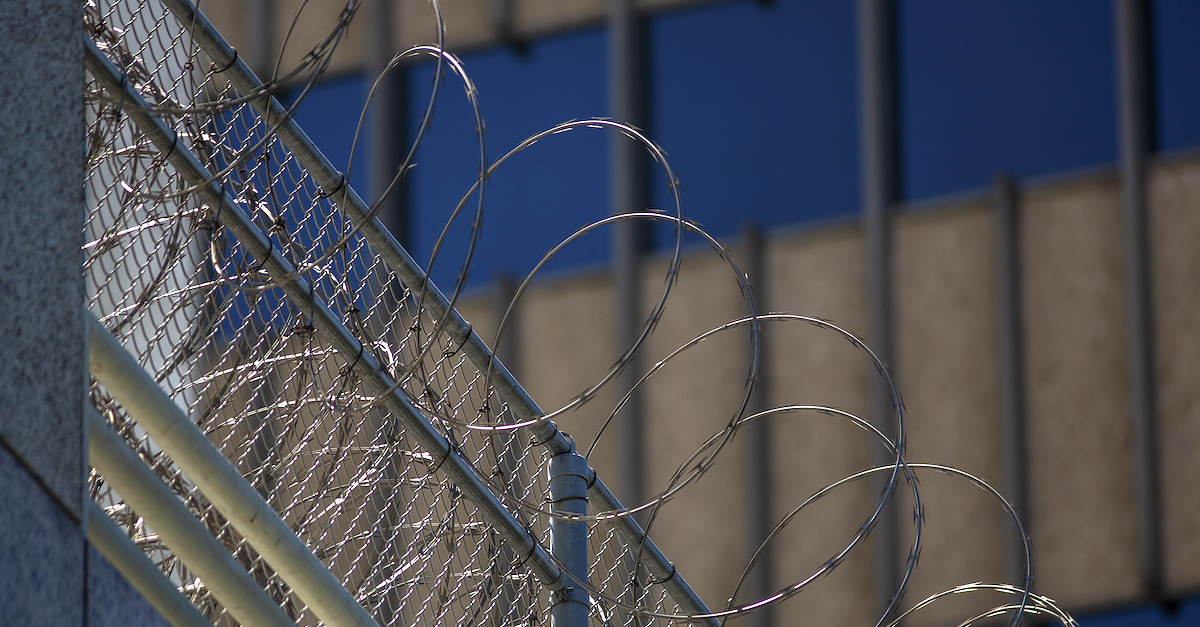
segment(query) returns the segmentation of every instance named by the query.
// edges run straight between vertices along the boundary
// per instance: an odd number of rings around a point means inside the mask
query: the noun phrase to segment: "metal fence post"
[[[588,530],[586,521],[555,517],[550,523],[552,556],[558,560],[565,574],[569,573],[562,588],[555,591],[551,614],[551,627],[588,627],[589,602],[587,591],[579,584],[588,580]],[[588,507],[587,489],[593,475],[586,459],[576,453],[573,442],[570,451],[552,457],[548,466],[550,496],[552,512],[557,515],[586,516]]]

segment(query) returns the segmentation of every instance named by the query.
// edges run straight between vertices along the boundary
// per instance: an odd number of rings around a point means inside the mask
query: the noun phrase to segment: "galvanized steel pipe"
[[[91,322],[90,345],[90,365],[92,374],[200,489],[213,504],[264,558],[293,590],[327,625],[353,627],[376,627],[374,620],[354,599],[200,430],[95,317],[89,314]],[[197,522],[196,528],[208,536],[208,532]],[[216,544],[226,556],[228,551]],[[128,498],[118,485],[118,491]]]
[[[85,408],[87,426],[90,463],[121,495],[132,508],[151,526],[178,557],[197,574],[218,601],[242,624],[269,627],[296,627],[276,603],[154,473],[91,406]],[[90,521],[89,540],[94,534],[101,538],[105,533],[104,522],[111,524],[101,510],[100,516]],[[157,592],[151,592],[147,600],[158,598]],[[113,546],[102,539],[99,547]],[[139,576],[130,581],[144,581]],[[117,563],[128,562],[118,557]]]
[[[551,627],[587,627],[589,607],[588,594],[581,584],[586,584],[588,575],[588,524],[582,520],[572,520],[569,516],[586,516],[588,511],[587,486],[594,474],[585,459],[573,450],[552,457],[548,465],[549,490],[552,512],[568,517],[552,517],[550,523],[552,553],[576,581],[567,581],[564,586],[555,592],[551,609]]]
[[[112,565],[172,627],[213,627],[210,622],[145,555],[107,515],[101,507],[89,499],[84,499],[88,540]]]

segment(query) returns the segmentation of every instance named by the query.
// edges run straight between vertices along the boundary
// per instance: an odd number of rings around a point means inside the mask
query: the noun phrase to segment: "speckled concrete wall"
[[[1098,174],[1030,186],[1021,191],[1019,244],[1025,349],[1030,505],[1026,520],[1034,541],[1036,590],[1077,611],[1134,602],[1139,596],[1119,198],[1115,175]],[[895,221],[896,372],[907,410],[910,460],[951,464],[1003,488],[997,388],[994,214],[985,198],[905,212]],[[1160,441],[1168,590],[1184,594],[1200,590],[1200,459],[1193,453],[1200,445],[1200,295],[1196,280],[1200,256],[1200,157],[1158,163],[1151,173],[1151,231],[1161,426]],[[602,273],[538,283],[528,294],[521,318],[521,349],[527,360],[522,379],[545,408],[561,405],[602,375],[613,359],[611,285]],[[694,349],[651,379],[646,389],[649,488],[656,493],[702,440],[725,424],[742,391],[747,352],[745,332],[734,332]],[[745,444],[736,438],[709,474],[665,508],[652,534],[710,606],[723,606],[748,556],[743,485]],[[767,240],[765,271],[770,310],[812,314],[857,332],[865,327],[862,238],[855,225],[776,234]],[[907,603],[960,583],[1004,580],[1003,511],[993,499],[966,482],[925,471],[920,476],[926,519],[924,547]],[[866,410],[868,362],[861,350],[834,333],[800,322],[770,322],[765,327],[768,405],[821,404],[860,414]],[[869,466],[872,444],[864,432],[837,418],[812,412],[771,417],[772,516],[776,522],[824,485]],[[869,481],[840,489],[802,512],[774,543],[776,589],[809,576],[851,539],[872,509],[876,493]],[[690,251],[664,319],[647,348],[646,367],[696,335],[745,313],[741,297],[717,257]],[[876,619],[875,558],[870,541],[852,552],[839,569],[778,608],[777,623],[866,624]],[[935,605],[909,618],[913,626],[945,625],[1000,599],[968,596]],[[605,396],[561,421],[576,432],[596,428],[613,403]],[[657,258],[645,267],[643,298],[658,296],[665,262]],[[602,476],[616,476],[603,444],[593,459]]]
[[[0,322],[6,337],[0,349],[0,487],[0,623],[33,627],[71,625],[158,627],[167,624],[86,541],[84,500],[87,465],[82,410],[87,392],[87,337],[82,274],[83,172],[84,119],[82,94],[84,78],[79,28],[83,4],[74,0],[32,1],[0,2],[0,141],[0,216]]]
[[[1002,477],[997,381],[994,221],[988,204],[976,202],[908,213],[897,219],[895,235],[895,325],[898,381],[907,409],[908,457],[913,462],[932,462],[953,466],[997,485]],[[920,562],[907,597],[909,606],[930,595],[972,581],[1000,582],[1005,575],[1003,511],[999,502],[967,480],[918,469],[926,525]],[[971,594],[946,599],[912,616],[910,625],[949,625],[997,604],[993,595]],[[911,511],[911,499],[902,499],[901,513]],[[913,526],[905,521],[900,528],[908,532]],[[907,554],[908,541],[898,547]]]
[[[601,380],[618,354],[613,345],[613,334],[611,282],[606,275],[592,274],[573,280],[552,280],[534,285],[522,298],[519,322],[522,381],[540,407],[547,412],[558,410]],[[582,454],[586,452],[615,402],[611,384],[601,389],[595,398],[576,409],[569,410],[556,420],[560,428],[573,436]],[[613,435],[609,434],[589,458],[591,465],[605,477],[617,477],[614,462],[617,451],[612,445]]]
[[[647,381],[643,402],[647,453],[645,489],[648,496],[670,489],[675,473],[686,463],[688,473],[699,460],[687,461],[710,437],[720,433],[737,417],[744,397],[750,336],[746,329],[718,333],[675,357]],[[744,449],[737,440],[728,442],[706,473],[663,506],[651,530],[652,536],[682,572],[705,572],[706,576],[690,581],[706,602],[720,606],[735,585],[746,556],[746,521],[744,516],[729,516],[729,512],[746,510],[744,483]],[[709,248],[685,257],[660,324],[645,346],[643,363],[647,369],[696,337],[727,322],[745,316],[749,308],[743,303],[733,270]],[[661,258],[643,268],[643,304],[646,310],[661,296],[668,264]]]
[[[5,624],[34,625],[41,627],[65,625],[82,625],[86,610],[84,552],[87,546],[78,521],[71,518],[64,509],[5,446],[0,445],[0,544],[0,605],[0,620]]]
[[[768,241],[765,269],[770,311],[800,313],[830,320],[851,331],[861,331],[865,324],[862,241],[858,228],[842,227],[775,238]],[[768,343],[768,406],[808,404],[832,407],[865,416],[870,363],[865,353],[839,334],[801,322],[769,322],[763,331]],[[781,520],[818,490],[839,479],[869,467],[875,440],[845,419],[813,412],[773,416],[770,426],[773,491],[772,519]],[[807,578],[848,544],[874,508],[877,495],[873,482],[862,481],[841,488],[802,511],[774,542],[776,589]],[[856,548],[832,574],[817,580],[805,591],[783,603],[776,615],[777,624],[863,625],[875,622],[875,549],[869,542]]]
[[[0,437],[76,520],[80,520],[86,468],[83,429],[83,409],[87,380],[87,336],[83,318],[84,286],[80,270],[83,260],[83,153],[76,148],[84,145],[82,44],[77,34],[83,6],[69,1],[47,2],[16,1],[0,4],[0,115],[0,214],[5,217],[0,229],[0,324],[6,334],[0,349]]]
[[[1099,176],[1025,191],[1020,213],[1023,313],[1025,332],[1031,530],[1034,547],[1035,576],[1039,591],[1075,608],[1116,603],[1134,598],[1138,591],[1126,328],[1118,187],[1115,176]]]
[[[1168,590],[1179,593],[1200,591],[1200,480],[1200,387],[1200,219],[1200,159],[1191,159],[1161,165],[1152,169],[1149,192],[1153,304],[1155,311],[1160,447],[1165,553],[1165,583]]]

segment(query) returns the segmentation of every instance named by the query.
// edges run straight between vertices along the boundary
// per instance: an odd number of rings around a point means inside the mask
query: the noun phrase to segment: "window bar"
[[[395,11],[392,0],[367,0],[368,31],[366,76],[368,81],[378,81],[378,87],[370,102],[366,132],[370,133],[368,167],[369,195],[374,203],[381,203],[380,219],[397,241],[406,246],[411,244],[411,220],[409,215],[408,190],[403,175],[397,174],[405,159],[408,147],[407,126],[408,102],[406,65],[399,65],[384,73],[394,55],[398,53],[394,43]],[[372,83],[368,83],[368,94]]]
[[[633,0],[610,0],[608,29],[610,109],[615,120],[639,127],[643,126],[645,91],[643,84],[644,72],[644,24],[636,14]],[[629,350],[641,333],[642,319],[639,276],[647,223],[639,220],[626,220],[613,225],[613,263],[615,302],[615,356]],[[620,456],[618,465],[622,470],[619,480],[622,498],[635,506],[645,499],[645,465],[643,411],[639,392],[635,391],[616,417]],[[641,147],[621,134],[612,134],[610,142],[612,215],[645,209],[646,204],[645,165]],[[639,360],[634,356],[616,380],[616,395],[620,399],[632,390],[642,375]]]
[[[865,272],[868,338],[873,350],[886,365],[894,364],[891,258],[892,238],[892,211],[898,195],[896,107],[895,10],[892,0],[858,0],[858,19],[861,175],[864,238],[866,262]],[[876,528],[877,591],[881,607],[890,612],[900,585],[899,576],[897,515],[894,505],[886,509]],[[869,417],[892,439],[897,437],[893,416],[897,413],[885,382],[871,370]],[[894,464],[888,453],[881,449],[877,452],[876,465]]]
[[[762,418],[746,424],[742,427],[747,444],[745,475],[748,506],[748,555],[753,555],[767,538],[772,530],[771,510],[772,500],[770,418]],[[761,229],[754,225],[747,225],[743,230],[743,251],[748,282],[752,290],[756,310],[763,313],[770,312],[766,290],[765,257],[765,239]],[[766,350],[767,343],[762,341],[756,356],[753,343],[747,352],[747,371],[757,361],[757,379],[748,400],[745,416],[751,415],[768,409]],[[757,601],[772,595],[773,552],[768,550],[763,552],[750,576],[747,589],[750,600]],[[754,611],[749,620],[752,627],[771,627],[774,616],[774,605],[766,605]]]
[[[1018,194],[1017,182],[1005,172],[995,176],[993,187],[993,209],[995,214],[998,377],[1000,408],[1000,423],[1005,495],[1021,517],[1025,528],[1029,530],[1027,449],[1026,445],[1023,337],[1021,318]],[[1006,567],[1007,581],[1014,584],[1024,582],[1027,570],[1023,540],[1016,525],[1006,521]]]
[[[1147,156],[1153,147],[1149,4],[1143,0],[1115,0],[1115,14],[1121,161],[1120,167],[1128,320],[1129,360],[1140,566],[1143,591],[1152,598],[1160,598],[1163,592],[1162,571],[1161,508],[1158,476],[1157,409],[1152,318],[1151,283],[1147,237],[1147,202],[1146,167]]]

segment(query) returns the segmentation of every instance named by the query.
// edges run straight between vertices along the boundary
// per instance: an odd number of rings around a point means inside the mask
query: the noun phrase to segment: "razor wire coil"
[[[89,0],[85,8],[84,31],[175,136],[166,149],[155,145],[124,111],[127,104],[92,81],[84,93],[88,126],[84,266],[91,308],[301,539],[380,624],[535,625],[548,623],[552,593],[523,565],[527,556],[511,548],[439,467],[443,460],[423,449],[354,372],[357,358],[340,353],[315,327],[313,312],[285,297],[280,281],[304,279],[369,354],[539,543],[549,545],[548,453],[513,423],[512,412],[493,386],[491,365],[472,362],[426,304],[422,285],[406,285],[334,201],[347,191],[345,174],[336,189],[323,189],[251,103],[272,94],[287,77],[318,76],[358,5],[350,1],[326,40],[305,57],[304,64],[254,93],[239,93],[224,74],[232,64],[216,63],[159,0]],[[608,627],[693,622],[662,585],[640,566],[643,547],[617,534],[614,518],[657,508],[705,471],[746,419],[739,414],[685,465],[660,496],[627,511],[587,517],[590,570],[591,622]],[[320,622],[194,485],[97,383],[90,390],[91,403],[299,626]],[[237,624],[204,585],[98,475],[92,474],[91,494],[152,560],[217,625]],[[175,150],[191,150],[212,178],[265,235],[268,245],[297,269],[295,277],[276,277],[224,226],[219,215],[170,164]],[[550,134],[591,126],[637,135],[637,130],[596,120],[568,123],[529,139],[517,151]],[[1015,607],[1072,621],[1046,598],[1033,596]],[[912,478],[904,463],[902,434],[892,448],[898,462],[891,472],[890,490]],[[853,542],[821,568],[829,571],[872,527],[886,497]],[[678,233],[695,228],[678,215],[646,214],[624,218],[674,221]],[[784,600],[812,581],[815,575],[764,601]],[[755,604],[734,605],[732,598],[721,619],[754,609]],[[759,325],[757,316],[711,332]],[[1018,594],[1018,588],[981,585],[974,589]],[[610,222],[591,224],[563,243]],[[441,58],[440,46],[416,51]],[[916,565],[918,535],[906,572]],[[1014,610],[1004,606],[973,621]],[[601,384],[627,364],[619,361]],[[575,400],[589,402],[593,387]],[[722,257],[729,251],[709,238]],[[650,317],[643,338],[658,321]]]

